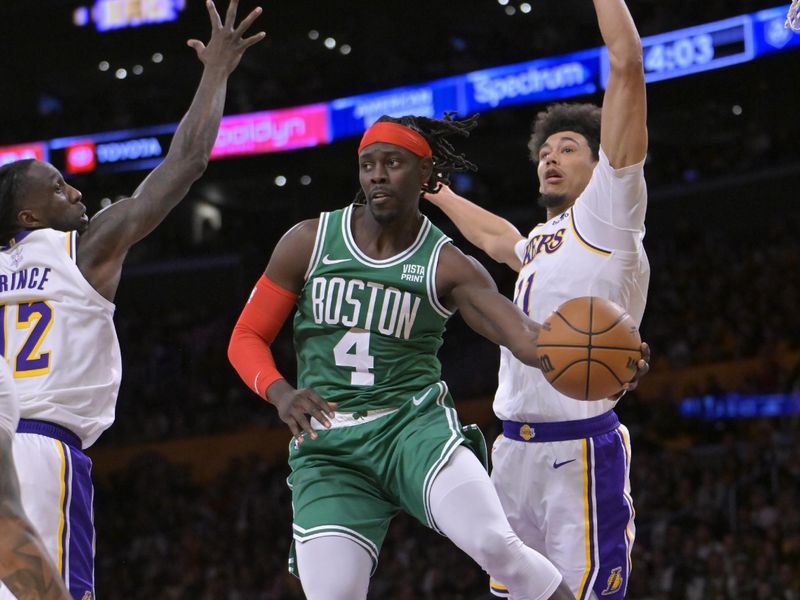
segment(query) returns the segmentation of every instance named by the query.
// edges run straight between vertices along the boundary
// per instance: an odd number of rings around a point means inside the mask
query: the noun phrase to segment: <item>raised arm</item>
[[[602,37],[609,51],[610,73],[602,107],[601,130],[601,146],[608,157],[611,166],[617,169],[641,162],[645,157],[648,143],[646,121],[647,113],[645,83],[641,41],[637,29],[624,0],[593,0]]]
[[[224,107],[228,77],[238,64],[245,50],[263,38],[265,34],[261,32],[249,37],[243,36],[262,10],[256,7],[237,27],[235,23],[238,0],[231,0],[223,23],[212,0],[207,0],[206,4],[212,25],[211,38],[207,45],[193,39],[187,42],[197,53],[204,66],[202,77],[190,107],[178,126],[168,152],[162,163],[146,177],[131,197],[115,203],[99,213],[92,219],[86,232],[79,238],[77,259],[79,268],[90,283],[107,299],[113,300],[119,280],[123,261],[130,247],[150,233],[183,198],[191,186],[204,172],[217,134]]]
[[[525,315],[516,305],[499,293],[493,280],[483,266],[475,259],[464,254],[449,243],[442,250],[436,276],[437,289],[445,305],[452,309],[459,309],[464,320],[473,330],[495,343],[507,347],[521,362],[538,368],[539,362],[536,353],[536,345],[540,326]]]
[[[51,600],[71,600],[58,571],[49,556],[37,533],[25,514],[21,503],[18,480],[12,457],[12,437],[5,431],[0,429],[0,581],[18,598],[33,598]]]
[[[506,220],[484,209],[470,201],[456,194],[448,187],[443,185],[437,194],[426,193],[425,198],[440,208],[455,225],[466,239],[479,248],[497,262],[506,264],[516,271],[520,271],[521,265],[514,251],[515,243],[524,238],[515,226]]]

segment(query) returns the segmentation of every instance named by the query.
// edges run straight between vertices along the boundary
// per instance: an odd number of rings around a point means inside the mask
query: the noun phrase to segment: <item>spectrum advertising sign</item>
[[[466,92],[467,112],[476,112],[515,104],[543,102],[585,94],[594,93],[598,88],[600,61],[600,50],[596,48],[576,53],[468,73],[466,77]]]

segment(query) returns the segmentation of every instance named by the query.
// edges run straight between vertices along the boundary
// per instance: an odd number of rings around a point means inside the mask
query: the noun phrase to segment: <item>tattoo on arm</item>
[[[69,600],[69,595],[54,564],[48,556],[43,544],[25,515],[20,500],[19,487],[11,452],[11,440],[0,433],[0,579],[17,598],[22,599]]]

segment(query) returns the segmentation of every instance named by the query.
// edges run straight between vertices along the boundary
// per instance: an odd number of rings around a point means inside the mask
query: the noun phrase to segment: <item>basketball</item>
[[[607,299],[587,296],[573,299],[562,304],[544,321],[539,335],[537,351],[540,359],[540,367],[546,379],[562,394],[578,400],[597,400],[607,398],[620,392],[625,383],[631,381],[636,373],[638,362],[641,358],[641,341],[638,328],[633,319],[622,307]]]

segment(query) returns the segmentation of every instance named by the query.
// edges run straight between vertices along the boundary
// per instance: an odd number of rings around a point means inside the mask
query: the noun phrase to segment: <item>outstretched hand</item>
[[[187,44],[197,52],[198,57],[206,67],[218,67],[229,73],[235,69],[246,49],[262,40],[266,34],[262,31],[248,37],[243,37],[245,33],[262,11],[261,7],[254,8],[236,27],[235,24],[239,0],[230,0],[224,23],[222,21],[213,0],[206,0],[206,7],[208,11],[212,28],[211,37],[207,45],[196,39],[187,40]]]

